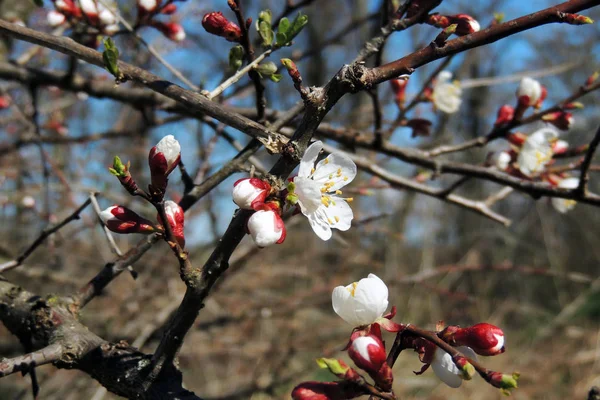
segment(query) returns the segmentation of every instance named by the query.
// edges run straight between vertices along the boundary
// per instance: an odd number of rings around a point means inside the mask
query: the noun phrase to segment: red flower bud
[[[573,117],[572,113],[563,111],[558,111],[543,115],[542,120],[550,123],[560,130],[568,130],[573,122]]]
[[[348,353],[350,357],[358,367],[366,371],[375,381],[379,386],[385,390],[391,390],[393,379],[391,369],[386,362],[387,355],[382,341],[375,335],[356,336],[352,341],[348,349]]]
[[[166,216],[169,223],[171,227],[172,232],[174,236],[181,248],[185,248],[184,221],[184,211],[178,204],[173,201],[164,201],[164,207]],[[164,223],[158,214],[157,218],[160,223],[164,225]]]
[[[508,105],[504,105],[499,108],[497,115],[497,118],[494,124],[496,126],[502,125],[508,123],[512,121],[514,116],[514,109],[512,106]]]
[[[118,205],[113,205],[100,213],[100,217],[108,229],[114,232],[123,234],[138,233],[148,234],[156,231],[152,223],[131,210]]]
[[[455,33],[456,35],[461,36],[467,35],[476,32],[480,30],[480,24],[474,18],[469,15],[465,14],[459,14],[448,16],[437,14],[432,14],[427,18],[427,23],[436,27],[444,29],[453,24],[458,24]]]
[[[355,393],[342,382],[320,382],[310,381],[308,382],[304,382],[295,387],[292,392],[291,396],[293,400],[340,400],[354,398],[362,393]]]
[[[271,186],[267,182],[257,178],[244,178],[235,182],[232,194],[234,203],[243,209],[258,209],[259,206],[264,203],[271,190]]]
[[[236,24],[230,21],[220,12],[212,12],[207,14],[203,17],[202,24],[206,31],[212,34],[223,37],[230,42],[236,42],[240,40],[242,33],[240,27]]]
[[[504,341],[504,334],[502,330],[496,326],[486,323],[480,323],[470,327],[463,328],[452,326],[446,328],[438,335],[453,346],[467,346],[473,349],[477,354],[487,356],[493,356],[505,352]]]
[[[162,8],[160,12],[163,14],[169,15],[173,14],[177,11],[177,7],[175,4],[171,3]]]
[[[172,22],[168,23],[164,23],[156,21],[152,21],[152,26],[158,30],[169,39],[175,42],[181,42],[185,39],[186,35],[184,29],[180,24]]]
[[[543,102],[547,97],[548,92],[546,87],[544,85],[540,85],[541,89],[541,93],[539,98],[535,105],[534,106],[535,109],[540,109],[542,106]]]
[[[396,103],[400,106],[405,103],[405,97],[406,87],[408,82],[408,78],[397,78],[389,80],[393,93],[394,91],[395,99]]]
[[[8,108],[10,105],[10,101],[9,97],[5,96],[0,96],[0,110]]]
[[[515,132],[517,133],[510,133],[507,137],[507,139],[510,143],[520,147],[527,139],[527,135],[524,134],[520,132]]]
[[[155,146],[149,151],[149,165],[151,173],[151,178],[152,186],[161,191],[165,191],[167,184],[167,177],[180,162],[180,145],[173,135],[167,135]]]

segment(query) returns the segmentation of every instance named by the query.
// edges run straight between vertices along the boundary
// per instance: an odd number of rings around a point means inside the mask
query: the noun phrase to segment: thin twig
[[[236,72],[235,74],[223,82],[216,88],[212,91],[205,94],[208,99],[211,100],[218,96],[225,90],[232,85],[241,79],[247,73],[254,68],[262,61],[268,56],[272,53],[271,48],[258,56],[255,60]]]
[[[590,144],[582,164],[581,167],[580,180],[578,188],[576,190],[581,196],[585,195],[587,191],[587,187],[589,179],[589,169],[591,165],[595,152],[597,148],[600,143],[600,126],[596,132],[594,137]]]

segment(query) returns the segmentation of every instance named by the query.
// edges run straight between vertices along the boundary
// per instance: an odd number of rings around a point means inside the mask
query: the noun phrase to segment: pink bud
[[[528,77],[524,77],[520,82],[519,86],[516,93],[519,102],[519,106],[524,107],[535,106],[540,100],[542,96],[542,85],[538,81]]]
[[[152,26],[159,30],[164,35],[169,39],[175,42],[182,42],[186,37],[185,31],[181,25],[177,23],[173,22],[168,23],[164,23],[156,21],[152,21]]]
[[[236,24],[230,21],[220,12],[212,12],[207,14],[203,17],[202,24],[206,31],[212,34],[223,37],[230,42],[236,42],[240,40],[242,33],[240,27]]]
[[[449,25],[454,24],[458,24],[455,34],[458,36],[462,36],[470,34],[476,32],[480,30],[480,24],[474,18],[469,15],[465,14],[456,14],[458,15],[447,16],[449,21]]]
[[[158,0],[138,0],[137,3],[139,12],[142,14],[146,14],[154,12],[157,9],[158,5]]]
[[[56,27],[62,24],[66,21],[66,19],[65,15],[57,11],[52,10],[48,13],[46,18],[49,26],[54,27]]]
[[[123,234],[136,233],[142,233],[147,234],[155,232],[156,230],[150,221],[140,216],[131,210],[119,205],[113,205],[100,213],[100,217],[108,229],[114,232]]]
[[[497,115],[497,118],[494,124],[496,126],[502,125],[508,123],[512,121],[514,116],[514,109],[512,106],[508,105],[504,105],[499,108]]]
[[[538,100],[534,106],[536,109],[540,109],[542,106],[544,100],[546,99],[548,92],[546,87],[542,85],[540,85],[541,87],[541,92],[540,96]]]
[[[73,0],[55,0],[54,4],[57,10],[64,14],[65,16],[69,16],[77,18],[82,16],[81,9],[75,4]]]
[[[272,187],[266,182],[257,178],[245,178],[235,181],[232,195],[234,203],[243,209],[258,209],[257,207],[264,202]]]
[[[167,182],[167,177],[180,162],[180,145],[173,135],[167,135],[155,146],[149,151],[149,165],[151,173],[151,177],[152,185],[156,188],[163,191],[165,190]]]
[[[168,200],[164,202],[164,207],[166,216],[174,236],[181,248],[185,248],[184,221],[184,211],[176,202]],[[156,216],[159,222],[164,225],[164,224],[160,216]]]
[[[0,96],[0,110],[7,109],[10,105],[10,98],[7,96]]]
[[[175,13],[177,11],[177,7],[175,4],[171,3],[162,8],[161,11],[162,14],[170,15]]]
[[[473,326],[465,328],[453,327],[448,327],[440,333],[441,337],[453,346],[467,346],[473,349],[477,354],[485,356],[492,356],[500,354],[505,351],[504,342],[504,334],[501,329],[493,325],[486,323],[480,323]]]
[[[375,380],[378,385],[386,390],[390,390],[393,380],[391,369],[386,362],[387,355],[382,341],[376,335],[366,335],[354,337],[348,349],[348,354],[357,366],[365,371]]]
[[[560,154],[565,153],[568,149],[569,145],[567,141],[563,140],[558,140],[552,143],[552,152],[555,154]]]
[[[573,117],[572,113],[563,111],[557,111],[544,115],[541,120],[548,122],[553,125],[557,128],[561,130],[568,130],[573,122]]]
[[[389,81],[393,92],[395,96],[395,100],[398,105],[403,105],[405,101],[405,95],[406,87],[408,82],[408,78],[396,78]]]
[[[354,395],[347,390],[342,382],[322,382],[310,381],[308,382],[304,382],[295,387],[292,392],[291,396],[293,400],[340,400],[352,398],[359,394]]]
[[[256,244],[261,248],[276,244],[282,244],[286,236],[286,231],[284,223],[280,216],[280,213],[277,207],[272,203],[259,205],[260,209],[250,216],[247,223],[247,228],[249,233]]]
[[[521,147],[527,139],[527,135],[526,135],[521,132],[517,132],[515,133],[510,133],[507,137],[507,139],[510,143],[515,145]]]

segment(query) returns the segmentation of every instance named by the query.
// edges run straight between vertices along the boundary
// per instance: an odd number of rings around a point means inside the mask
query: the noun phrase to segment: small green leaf
[[[281,47],[285,46],[288,42],[286,34],[279,32],[277,32],[276,35],[276,46]]]
[[[289,19],[285,17],[281,19],[278,26],[278,32],[281,33],[286,34],[288,31],[291,25]]]
[[[267,61],[258,65],[255,69],[258,73],[264,76],[270,76],[276,73],[277,69],[277,67],[275,63],[271,61]]]
[[[303,14],[299,13],[294,20],[290,28],[290,29],[287,30],[286,35],[288,39],[288,41],[292,41],[302,30],[304,27],[308,22],[308,16]]]
[[[263,21],[269,24],[273,23],[272,22],[272,13],[270,9],[267,9],[260,12],[258,18],[259,22],[261,22]]]
[[[273,82],[278,83],[282,78],[282,74],[272,74],[270,77],[270,78]]]
[[[244,51],[242,46],[241,45],[237,45],[233,47],[232,47],[229,53],[229,65],[232,70],[238,70],[241,66],[243,61]]]
[[[273,43],[274,33],[269,22],[263,21],[262,20],[259,24],[259,34],[263,41],[263,46],[269,46]]]
[[[119,71],[118,62],[119,52],[116,46],[111,38],[105,38],[103,42],[105,49],[102,55],[105,68],[115,77],[117,81],[121,81],[123,78],[123,74]]]

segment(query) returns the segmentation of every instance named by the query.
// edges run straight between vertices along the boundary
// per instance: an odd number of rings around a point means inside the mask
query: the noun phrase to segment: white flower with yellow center
[[[552,198],[551,202],[554,208],[560,213],[565,213],[569,211],[575,207],[576,201],[572,199]],[[556,187],[564,189],[575,189],[579,186],[580,178],[570,177],[561,180]]]
[[[552,160],[553,154],[553,145],[556,141],[558,137],[558,133],[554,129],[546,127],[539,130],[530,135],[524,143],[518,155],[517,161],[520,171],[525,175],[530,177],[543,171],[546,165]]]
[[[352,160],[343,154],[333,153],[314,165],[323,146],[322,141],[317,141],[308,147],[301,161],[298,174],[288,186],[289,192],[288,201],[299,206],[302,213],[307,217],[312,228],[319,238],[326,240],[330,239],[332,235],[331,227],[345,232],[350,228],[354,213],[348,203],[352,201],[352,198],[344,198],[340,189],[349,183],[355,178],[357,171],[356,166]]]
[[[452,73],[448,71],[441,71],[437,76],[433,88],[432,99],[436,109],[449,114],[454,113],[459,110],[461,103],[462,90],[458,81],[454,82],[451,82],[452,77]]]
[[[351,325],[355,327],[369,325],[375,322],[382,317],[388,306],[388,289],[384,282],[374,274],[370,274],[365,278],[346,286],[339,286],[334,289],[332,295],[332,305],[335,312],[343,319]]]

